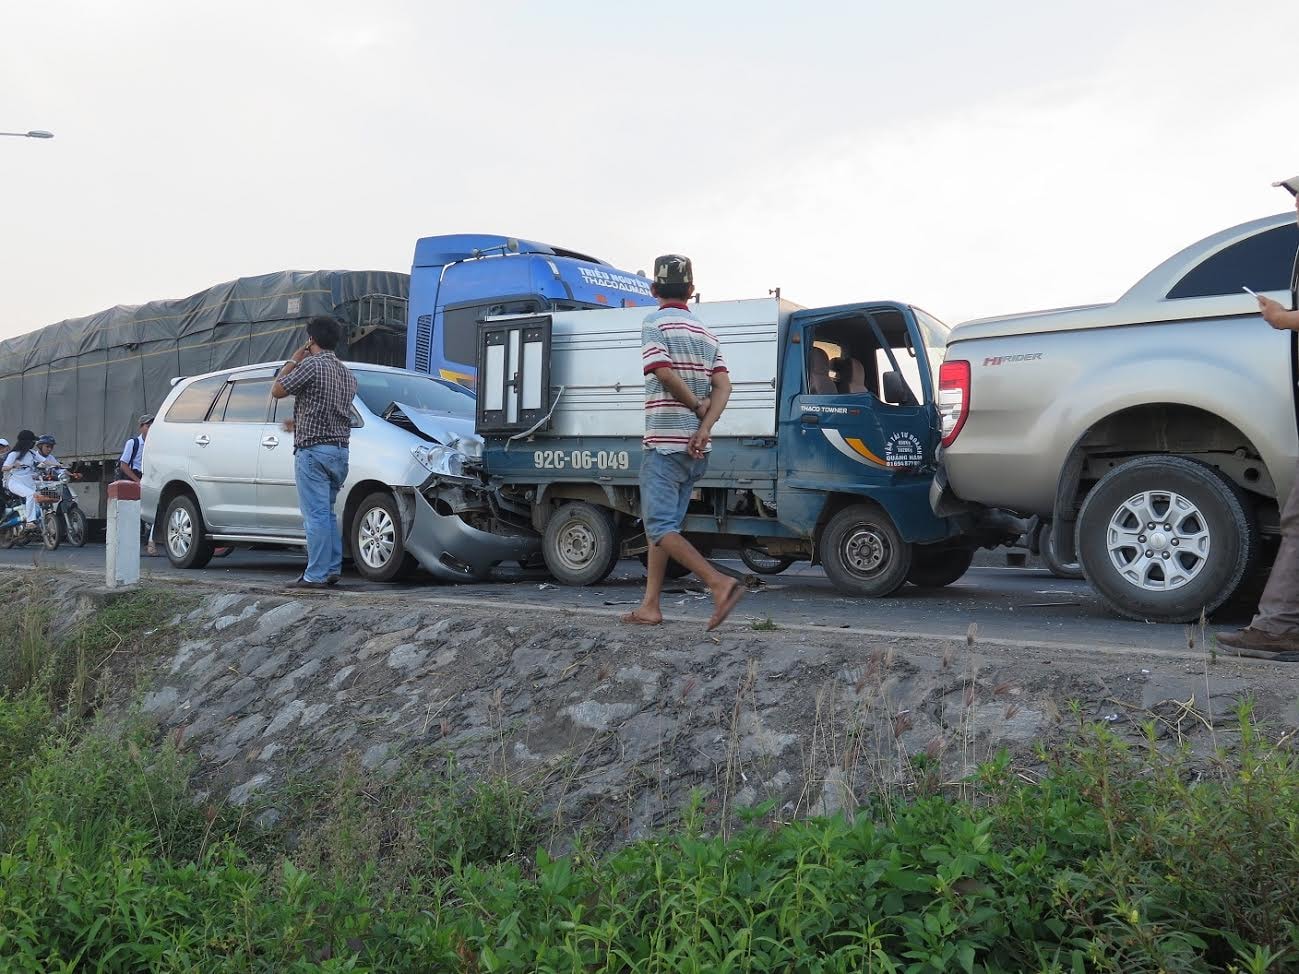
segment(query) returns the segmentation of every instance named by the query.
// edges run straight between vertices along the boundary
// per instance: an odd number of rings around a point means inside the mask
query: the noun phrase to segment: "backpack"
[[[142,440],[138,435],[131,438],[132,450],[129,465],[131,469],[137,471],[141,469],[139,462],[142,446]]]

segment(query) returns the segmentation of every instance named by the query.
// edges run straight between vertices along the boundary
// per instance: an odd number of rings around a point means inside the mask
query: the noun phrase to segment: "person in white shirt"
[[[142,471],[145,445],[148,433],[155,418],[152,413],[139,416],[138,433],[126,441],[119,462],[119,473],[122,478],[140,483],[142,479]],[[146,544],[145,556],[156,557],[158,553],[152,534],[147,524],[142,522],[142,537]]]
[[[35,469],[40,456],[35,450],[36,436],[31,430],[21,430],[17,436],[12,451],[6,454],[3,464],[5,483],[10,492],[24,499],[24,524],[31,526],[37,524],[38,512],[35,497],[37,490],[35,480]]]

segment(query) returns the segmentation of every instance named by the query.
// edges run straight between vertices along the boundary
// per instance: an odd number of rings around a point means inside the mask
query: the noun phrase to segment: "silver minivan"
[[[364,578],[387,582],[419,566],[442,580],[479,580],[501,561],[525,562],[538,551],[535,536],[492,521],[490,505],[475,502],[481,485],[474,466],[483,444],[474,432],[474,395],[461,386],[425,375],[376,365],[347,363],[359,386],[353,405],[349,474],[336,503],[346,553]],[[264,544],[306,545],[294,478],[293,436],[283,428],[293,411],[293,398],[274,400],[270,393],[279,362],[249,366],[176,380],[150,431],[145,449],[141,509],[172,564],[185,569],[206,566],[216,546]]]

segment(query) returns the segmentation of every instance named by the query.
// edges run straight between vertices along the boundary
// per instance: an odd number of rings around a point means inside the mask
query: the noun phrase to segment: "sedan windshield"
[[[358,396],[372,413],[381,416],[390,404],[396,402],[418,409],[468,416],[473,416],[475,397],[471,391],[457,384],[425,376],[357,369],[352,372],[356,376]]]

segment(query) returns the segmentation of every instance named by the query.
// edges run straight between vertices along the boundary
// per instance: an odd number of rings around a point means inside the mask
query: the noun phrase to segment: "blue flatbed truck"
[[[548,244],[491,234],[452,234],[418,239],[411,267],[407,336],[406,368],[473,387],[476,375],[475,356],[478,323],[489,316],[655,305],[645,276],[622,271],[595,257]]]
[[[1006,543],[1023,529],[1015,520],[992,515],[979,522],[935,516],[927,499],[940,435],[936,377],[948,329],[922,310],[890,300],[807,310],[778,298],[699,304],[693,309],[721,340],[733,387],[730,403],[716,426],[707,475],[699,482],[683,531],[700,549],[747,549],[784,563],[799,559],[821,564],[835,587],[853,596],[886,597],[908,582],[925,587],[947,586],[966,572],[977,547]],[[496,513],[536,532],[546,565],[557,580],[570,585],[593,585],[607,576],[620,558],[646,551],[637,486],[643,424],[640,328],[645,307],[491,317],[477,325],[477,431],[484,439],[482,467]]]

